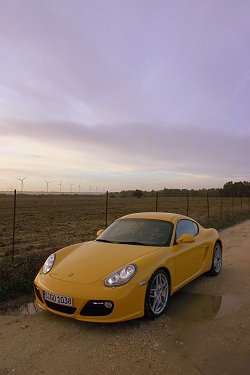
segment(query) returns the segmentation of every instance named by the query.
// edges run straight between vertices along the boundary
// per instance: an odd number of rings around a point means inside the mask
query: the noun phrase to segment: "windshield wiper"
[[[108,243],[115,243],[111,241],[110,240],[102,239],[96,239],[96,241]]]
[[[123,244],[134,245],[148,246],[144,243],[135,241],[112,241],[104,239],[96,239],[96,241],[107,243]]]
[[[124,244],[137,245],[148,246],[144,243],[135,241],[123,241],[119,242],[116,243],[120,244]]]

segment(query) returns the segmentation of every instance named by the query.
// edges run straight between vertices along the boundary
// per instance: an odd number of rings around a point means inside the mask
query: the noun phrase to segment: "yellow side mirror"
[[[104,230],[105,229],[101,229],[99,230],[98,230],[97,234],[97,238]]]
[[[183,234],[175,241],[179,244],[180,243],[191,243],[195,241],[195,238],[191,235],[187,234]]]

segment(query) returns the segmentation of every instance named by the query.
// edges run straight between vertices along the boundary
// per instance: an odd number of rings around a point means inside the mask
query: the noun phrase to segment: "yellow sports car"
[[[222,243],[218,232],[214,229],[206,229],[190,218],[179,214],[154,212],[137,213],[124,216],[112,223],[107,229],[99,231],[95,240],[66,247],[50,255],[34,280],[34,287],[37,304],[44,309],[62,316],[69,317],[84,321],[99,322],[118,322],[143,317],[156,318],[162,315],[167,305],[168,297],[185,285],[205,272],[214,276],[219,275],[222,265]]]

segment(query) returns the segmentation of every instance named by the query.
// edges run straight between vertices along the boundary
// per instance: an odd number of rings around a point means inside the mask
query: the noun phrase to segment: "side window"
[[[184,219],[182,220],[181,220],[177,223],[176,232],[176,239],[177,239],[183,234],[189,234],[193,236],[195,236],[199,233],[198,225],[194,222],[190,220]]]

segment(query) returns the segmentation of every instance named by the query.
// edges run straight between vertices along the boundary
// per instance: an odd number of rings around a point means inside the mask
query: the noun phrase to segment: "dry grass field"
[[[32,279],[48,255],[53,252],[67,245],[94,239],[97,231],[106,226],[106,195],[35,195],[17,194],[16,201],[15,230],[15,240],[13,241],[14,207],[14,196],[1,194],[0,199],[0,210],[1,214],[0,227],[0,301],[24,292],[32,287]],[[205,227],[212,226],[220,229],[249,217],[249,198],[209,198],[209,205],[206,197],[186,197],[163,197],[159,196],[157,203],[157,210],[165,212],[175,212],[189,216],[201,223]],[[111,223],[120,216],[134,212],[156,211],[156,197],[144,197],[140,198],[132,197],[122,198],[116,197],[108,199],[107,210],[107,225]],[[14,251],[14,262],[11,261]]]
[[[15,232],[15,256],[26,254],[37,250],[52,251],[70,244],[93,239],[99,229],[105,227],[106,217],[106,195],[33,195],[17,194],[16,205]],[[188,201],[186,197],[158,197],[157,211],[174,212],[190,216],[206,227],[212,225],[220,229],[224,227],[237,216],[247,214],[249,210],[249,198],[242,198],[223,198],[223,201],[218,197],[209,198],[209,211],[206,197],[190,197]],[[120,216],[135,212],[156,211],[156,197],[145,197],[139,198],[132,197],[130,198],[109,198],[107,208],[107,221],[108,225]],[[1,212],[0,231],[0,257],[10,256],[12,251],[13,239],[14,200],[12,195],[0,195],[0,208]]]

